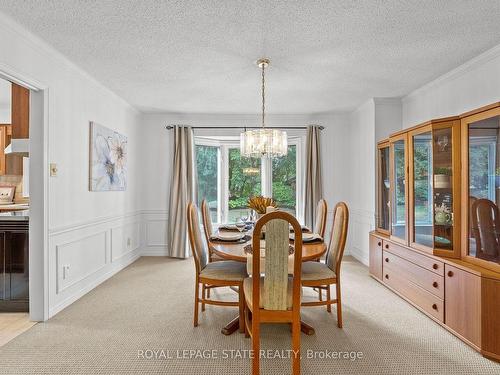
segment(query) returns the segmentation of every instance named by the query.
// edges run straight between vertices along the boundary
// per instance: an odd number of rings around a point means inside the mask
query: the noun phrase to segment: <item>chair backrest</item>
[[[325,230],[326,230],[327,212],[327,203],[325,199],[321,199],[318,203],[316,209],[316,215],[314,224],[313,233],[319,234],[320,236],[324,238]]]
[[[349,213],[347,205],[343,202],[338,202],[334,209],[334,216],[330,240],[326,259],[326,263],[329,268],[335,272],[338,276],[340,272],[340,268],[346,242],[348,229]]]
[[[208,262],[208,257],[207,244],[203,240],[200,228],[199,218],[197,206],[191,201],[188,205],[187,210],[188,232],[190,244],[192,252],[195,262],[196,270],[198,274],[204,269]]]
[[[202,204],[201,202],[202,223],[203,221],[204,232],[207,243],[209,243],[212,235],[213,235],[213,225],[208,205],[206,199],[203,199]]]
[[[474,238],[475,234],[475,227],[473,226],[474,218],[474,203],[479,199],[473,196],[469,196],[469,236],[473,238]]]
[[[472,211],[471,224],[476,244],[477,257],[486,257],[486,258],[498,256],[500,245],[500,214],[498,206],[490,200],[486,199],[477,199],[472,206]]]
[[[292,310],[300,310],[301,271],[302,253],[302,234],[301,227],[296,218],[288,213],[280,211],[275,211],[264,215],[257,222],[253,233],[252,244],[253,249],[260,249],[260,239],[263,225],[266,225],[264,289],[263,293],[260,292],[260,283],[259,276],[261,273],[259,256],[253,256],[252,263],[253,277],[252,275],[253,282],[252,293],[254,306],[260,306],[260,298],[262,295],[263,301],[264,310],[287,310],[288,305],[287,301],[288,297],[288,272],[289,240],[290,231],[289,224],[291,224],[295,234],[294,247],[294,270],[292,288]]]

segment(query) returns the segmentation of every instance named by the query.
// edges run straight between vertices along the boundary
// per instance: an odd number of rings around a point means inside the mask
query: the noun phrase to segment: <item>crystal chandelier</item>
[[[286,156],[288,147],[287,144],[287,132],[277,129],[265,128],[265,68],[269,66],[270,61],[266,58],[262,58],[257,61],[258,68],[261,68],[262,74],[262,124],[261,128],[252,130],[244,131],[240,136],[240,154],[245,157],[253,157],[257,158],[266,157],[268,158]]]

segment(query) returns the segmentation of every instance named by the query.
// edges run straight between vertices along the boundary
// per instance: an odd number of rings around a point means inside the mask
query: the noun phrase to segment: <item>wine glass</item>
[[[246,223],[243,217],[239,217],[237,220],[235,226],[236,224],[237,229],[241,232],[243,232],[246,227]]]

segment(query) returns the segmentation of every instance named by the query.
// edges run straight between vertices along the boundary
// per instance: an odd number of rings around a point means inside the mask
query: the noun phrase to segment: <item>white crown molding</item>
[[[77,65],[52,46],[39,37],[29,31],[10,17],[1,12],[0,13],[0,28],[2,28],[8,32],[12,32],[16,34],[37,51],[44,55],[49,59],[55,62],[60,63],[84,76],[86,78],[101,88],[108,92],[117,99],[138,114],[143,113],[123,98],[100,82],[86,71]],[[6,69],[9,66],[5,65]]]
[[[500,56],[500,44],[492,48],[475,57],[454,69],[442,75],[428,83],[416,89],[402,98],[403,103],[404,102],[416,96],[426,92],[437,86],[439,86],[449,81],[451,81],[484,64]]]

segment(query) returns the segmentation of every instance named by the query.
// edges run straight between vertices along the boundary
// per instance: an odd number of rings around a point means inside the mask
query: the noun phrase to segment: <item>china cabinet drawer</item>
[[[405,275],[408,280],[428,291],[441,299],[444,299],[444,277],[437,274],[412,263],[404,259],[385,251],[383,253],[383,265],[384,269],[394,272],[398,272]]]
[[[399,257],[407,260],[421,267],[426,269],[439,275],[444,276],[444,263],[419,253],[414,250],[411,250],[404,247],[388,241],[383,241],[383,245],[384,251],[389,252]]]
[[[444,301],[435,295],[430,293],[407,279],[406,276],[399,272],[386,267],[383,273],[384,277],[383,282],[397,292],[419,307],[425,312],[441,322],[444,322]]]

